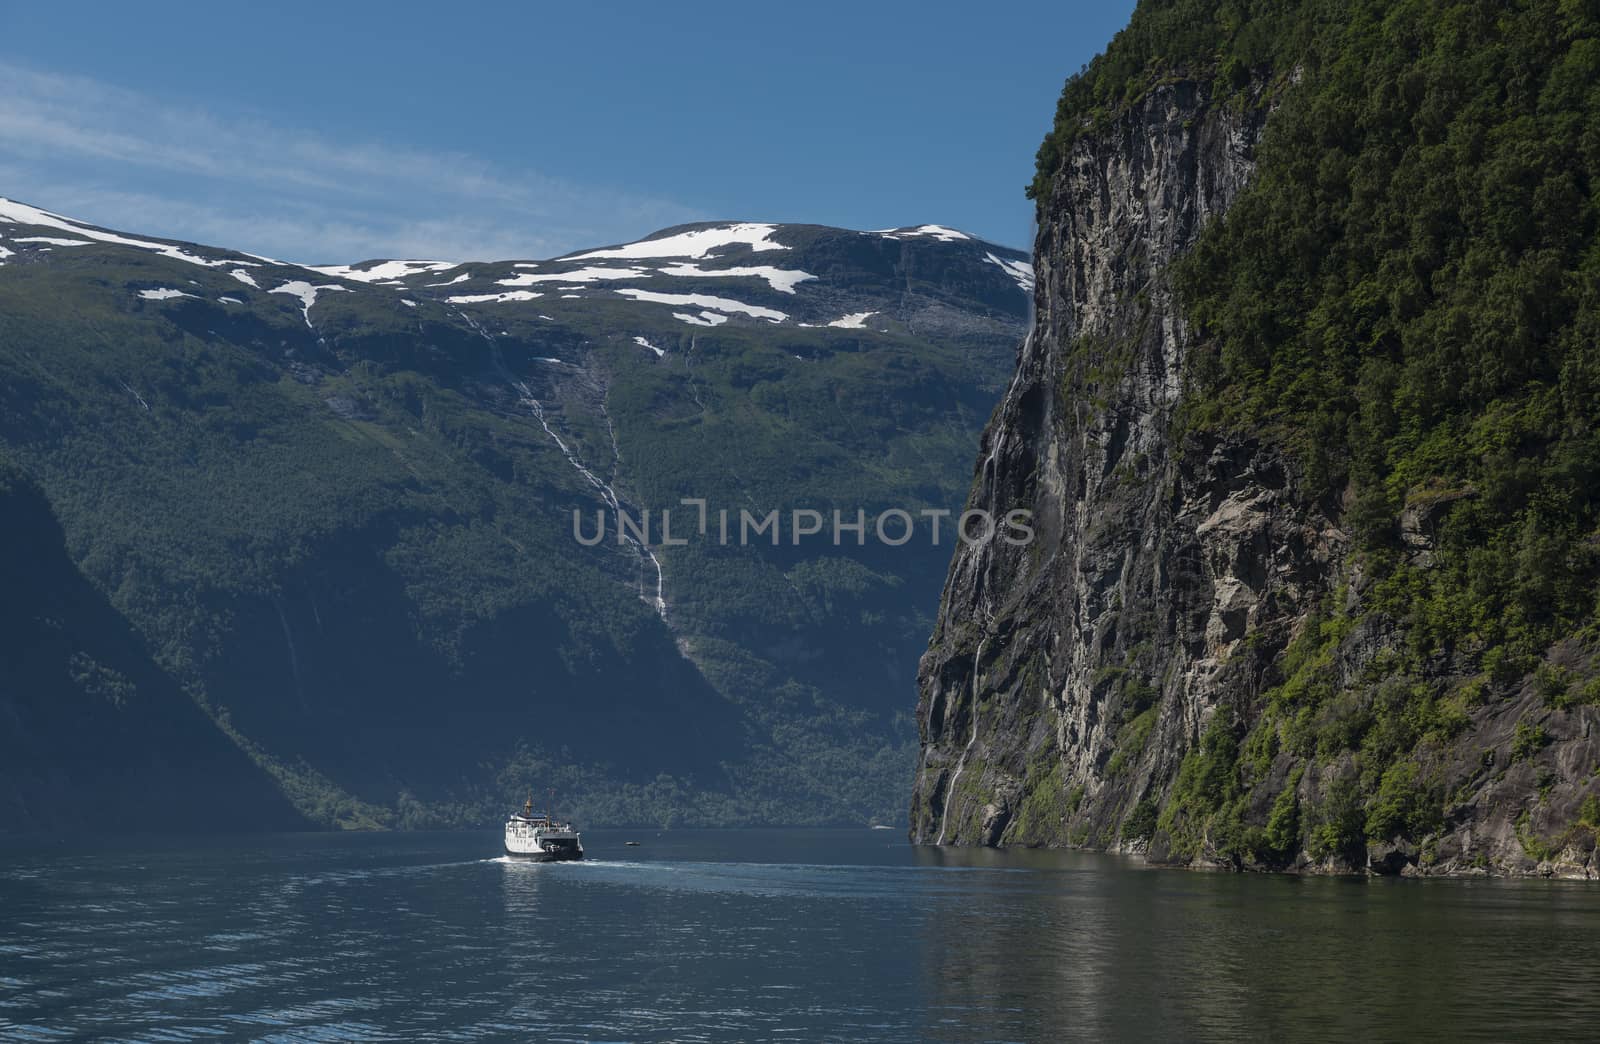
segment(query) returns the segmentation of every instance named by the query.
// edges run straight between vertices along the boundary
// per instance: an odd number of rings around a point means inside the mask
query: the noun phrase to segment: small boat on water
[[[557,820],[547,808],[543,813],[534,813],[530,795],[522,810],[511,815],[505,826],[504,844],[507,855],[535,861],[558,861],[582,859],[584,855],[580,834],[572,828],[571,823]]]

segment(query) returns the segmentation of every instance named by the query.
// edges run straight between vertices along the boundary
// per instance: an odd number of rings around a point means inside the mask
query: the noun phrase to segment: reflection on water
[[[1091,854],[956,852],[922,851],[925,865],[1001,865],[1030,868],[1041,874],[1039,883],[980,894],[922,936],[934,993],[928,1036],[960,1036],[973,1014],[986,1011],[1003,1036],[1053,1038],[1257,1037],[1303,1039],[1518,1039],[1538,1036],[1592,1038],[1600,980],[1600,890],[1583,882],[1447,881],[1235,875],[1156,870]]]
[[[136,844],[117,858],[58,845],[0,849],[0,1038],[278,1036],[288,1039],[823,1039],[972,1040],[1294,1038],[1473,1039],[1590,1038],[1600,1003],[1600,888],[1580,882],[1412,881],[1241,876],[1154,870],[1118,858],[1070,853],[913,849],[879,832],[672,832],[624,849],[625,834],[585,833],[593,860],[543,865],[494,857],[495,835],[297,836]]]

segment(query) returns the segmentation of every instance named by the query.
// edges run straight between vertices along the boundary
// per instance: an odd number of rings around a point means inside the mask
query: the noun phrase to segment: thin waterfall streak
[[[620,517],[622,509],[621,502],[612,486],[593,472],[550,424],[545,414],[543,403],[533,395],[526,383],[515,378],[505,365],[496,342],[481,326],[463,312],[458,310],[454,313],[490,345],[493,364],[507,384],[518,394],[518,402],[530,411],[570,465],[598,492],[602,500]],[[648,561],[656,572],[654,607],[662,621],[667,621],[668,607],[664,595],[664,572],[660,561],[648,544],[627,533],[619,521],[618,528],[619,535],[643,561]],[[612,438],[615,455],[615,436],[613,430]],[[609,413],[606,420],[610,427]]]

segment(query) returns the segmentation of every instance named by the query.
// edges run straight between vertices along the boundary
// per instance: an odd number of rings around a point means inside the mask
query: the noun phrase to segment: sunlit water
[[[588,862],[539,865],[499,859],[496,833],[438,835],[303,835],[175,841],[107,840],[102,847],[13,843],[0,849],[0,1038],[479,1040],[1156,1039],[1594,1039],[1600,1025],[1600,886],[1580,882],[1412,881],[1236,876],[1147,869],[1107,856],[912,850],[896,833],[864,831],[585,833]]]

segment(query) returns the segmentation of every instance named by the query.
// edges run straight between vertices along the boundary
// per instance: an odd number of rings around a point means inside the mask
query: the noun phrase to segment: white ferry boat
[[[579,833],[573,830],[570,823],[556,820],[548,810],[538,815],[534,812],[530,795],[522,811],[512,814],[505,824],[504,846],[507,854],[535,861],[581,860],[584,854]]]

